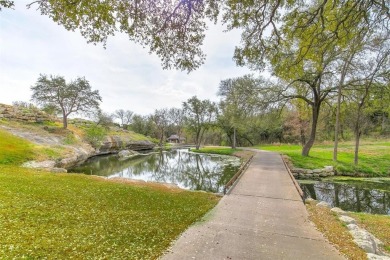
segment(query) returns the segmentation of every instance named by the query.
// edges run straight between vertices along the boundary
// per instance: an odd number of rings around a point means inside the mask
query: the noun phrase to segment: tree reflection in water
[[[201,190],[213,192],[222,192],[224,186],[237,171],[240,165],[240,159],[229,156],[214,156],[203,154],[197,154],[189,152],[186,150],[175,150],[168,152],[162,151],[158,153],[147,155],[141,155],[137,157],[126,160],[119,160],[116,155],[94,157],[85,162],[84,164],[70,170],[74,172],[97,175],[111,177],[118,177],[170,183],[174,183],[182,188],[194,190]]]
[[[364,212],[375,214],[379,214],[390,215],[390,192],[382,189],[383,184],[364,183],[360,182],[356,183],[350,183],[325,182],[306,183],[299,183],[305,193],[305,197],[310,197],[314,199],[329,202],[332,206],[340,208],[347,211]]]

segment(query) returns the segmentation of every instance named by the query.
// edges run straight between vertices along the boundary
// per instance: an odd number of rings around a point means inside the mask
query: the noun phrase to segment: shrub
[[[89,143],[95,148],[98,148],[100,145],[102,140],[103,140],[107,133],[107,130],[103,127],[96,125],[94,125],[86,129],[84,139]]]

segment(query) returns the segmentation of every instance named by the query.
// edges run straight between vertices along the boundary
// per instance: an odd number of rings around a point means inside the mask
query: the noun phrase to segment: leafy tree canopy
[[[103,101],[98,90],[92,90],[88,81],[84,78],[79,78],[67,84],[63,76],[48,76],[41,74],[36,83],[31,89],[33,91],[32,100],[41,105],[45,106],[49,105],[56,108],[60,111],[62,111],[63,121],[63,127],[67,129],[67,118],[72,113],[89,113],[98,109],[99,107],[99,101]]]
[[[10,8],[14,7],[14,1],[6,0],[0,0],[0,10],[1,12],[2,8]]]
[[[320,42],[326,44],[336,40],[347,44],[356,32],[350,32],[350,28],[366,28],[361,31],[378,29],[388,31],[390,18],[390,2],[383,0],[321,0],[315,1],[305,0],[301,1],[295,0],[268,0],[264,1],[244,0],[137,0],[133,1],[115,0],[36,0],[26,6],[38,9],[42,15],[47,15],[55,22],[72,31],[77,30],[91,43],[101,43],[105,44],[108,38],[119,32],[127,34],[130,40],[138,43],[159,56],[164,68],[175,68],[188,71],[196,69],[204,62],[205,56],[201,49],[208,21],[216,22],[220,13],[223,21],[227,26],[228,30],[242,29],[242,44],[236,48],[234,56],[239,65],[248,65],[258,68],[264,67],[266,55],[288,37],[287,31],[296,34],[304,34],[308,36],[306,43],[313,43]],[[13,7],[13,1],[0,0],[0,7]],[[297,45],[302,55],[306,55],[308,44]],[[326,31],[326,37],[319,37],[319,29]]]

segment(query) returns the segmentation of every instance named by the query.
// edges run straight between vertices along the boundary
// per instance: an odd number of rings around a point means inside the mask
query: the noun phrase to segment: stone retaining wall
[[[53,117],[49,115],[44,112],[37,109],[20,107],[2,104],[0,104],[0,119],[4,119],[16,121],[35,123],[38,123],[46,121],[55,121]]]
[[[296,179],[314,179],[322,177],[334,176],[335,174],[335,172],[333,166],[325,166],[324,168],[320,169],[316,169],[312,170],[299,168],[292,168],[291,171],[293,175]]]

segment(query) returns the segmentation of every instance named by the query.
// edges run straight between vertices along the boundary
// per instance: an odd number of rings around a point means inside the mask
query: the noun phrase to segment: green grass
[[[367,230],[384,243],[384,248],[389,254],[390,252],[390,216],[382,215],[376,215],[364,213],[351,213],[351,216],[357,220],[358,224]]]
[[[334,166],[338,173],[361,173],[370,176],[386,176],[390,175],[390,142],[362,142],[359,154],[359,164],[356,168],[353,164],[354,156],[354,148],[353,143],[343,143],[339,145],[338,162],[333,162],[333,145],[328,145],[326,144],[313,146],[310,152],[310,156],[306,157],[301,156],[301,151],[302,147],[297,145],[265,145],[257,146],[256,148],[264,150],[279,152],[288,156],[295,167],[310,169],[321,168],[327,165],[331,165]]]
[[[13,165],[21,164],[26,161],[34,159],[34,152],[32,144],[26,140],[13,135],[5,131],[0,129],[0,164]]]
[[[175,190],[170,190],[160,187],[134,186],[128,184],[111,182],[89,176],[72,174],[53,174],[26,169],[13,166],[0,166],[0,255],[6,259],[68,259],[72,258],[81,259],[154,259],[160,256],[177,236],[214,206],[218,200],[213,194]]]
[[[240,151],[242,150],[238,149],[235,149],[224,147],[203,147],[205,148],[195,149],[191,149],[192,152],[203,153],[215,154],[228,155],[233,155],[235,152]]]
[[[56,159],[62,156],[67,152],[66,148],[59,146],[49,146],[37,145],[32,143],[25,139],[16,136],[6,131],[0,129],[0,165],[19,165],[27,161],[32,160],[37,160],[41,161],[49,159]]]

